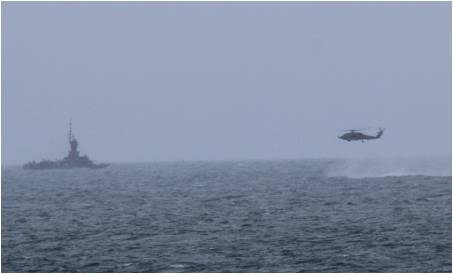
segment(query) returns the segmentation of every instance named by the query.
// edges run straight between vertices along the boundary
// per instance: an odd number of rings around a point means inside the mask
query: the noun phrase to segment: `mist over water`
[[[19,164],[34,160],[59,158],[67,152],[66,141],[69,118],[73,119],[74,133],[80,143],[81,151],[97,162],[132,161],[219,160],[309,158],[387,157],[425,155],[442,155],[451,151],[451,8],[449,2],[365,3],[356,2],[334,3],[299,2],[233,3],[168,3],[158,2],[122,3],[51,3],[5,2],[2,9],[4,22],[2,52],[2,163]],[[365,133],[375,135],[378,127],[387,128],[382,138],[363,144],[338,140],[339,129],[368,128]]]
[[[428,176],[452,176],[452,163],[450,157],[416,157],[414,158],[390,158],[346,159],[332,161],[326,168],[326,176],[331,177],[340,176],[344,176],[352,178],[380,177],[393,176],[425,175]]]

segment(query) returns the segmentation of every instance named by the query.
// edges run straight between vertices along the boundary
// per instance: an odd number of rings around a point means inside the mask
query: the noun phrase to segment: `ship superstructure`
[[[87,155],[81,156],[78,150],[78,143],[73,133],[72,128],[72,121],[70,121],[69,126],[69,131],[68,136],[70,149],[67,156],[61,160],[53,161],[45,160],[38,162],[33,161],[28,163],[23,166],[23,168],[28,169],[53,169],[76,168],[91,168],[93,169],[106,167],[110,164],[96,164],[91,161]]]

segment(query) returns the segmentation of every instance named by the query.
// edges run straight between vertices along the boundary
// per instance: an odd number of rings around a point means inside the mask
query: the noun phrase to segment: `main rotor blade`
[[[344,132],[349,131],[360,131],[369,129],[369,126],[368,128],[354,129],[345,129],[341,131],[346,131]]]

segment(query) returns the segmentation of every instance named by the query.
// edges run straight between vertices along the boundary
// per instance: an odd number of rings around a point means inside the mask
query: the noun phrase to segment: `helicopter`
[[[375,136],[369,135],[367,135],[359,131],[366,129],[349,129],[344,131],[348,131],[348,132],[338,137],[340,139],[348,141],[348,142],[353,141],[362,141],[363,144],[364,140],[368,140],[379,139],[383,134],[385,129],[379,128],[379,130]]]

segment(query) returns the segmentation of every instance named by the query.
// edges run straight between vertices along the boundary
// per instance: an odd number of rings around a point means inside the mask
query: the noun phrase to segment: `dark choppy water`
[[[2,272],[8,272],[202,272],[359,272],[451,272],[451,177],[409,176],[366,178],[326,177],[327,161],[265,161],[261,162],[174,163],[118,165],[101,170],[74,170],[26,171],[16,167],[2,168]]]

